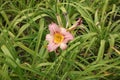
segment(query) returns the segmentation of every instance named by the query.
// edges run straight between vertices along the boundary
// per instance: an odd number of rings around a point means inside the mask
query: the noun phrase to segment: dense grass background
[[[0,0],[0,80],[120,80],[120,0]],[[45,39],[45,35],[49,33],[48,26],[52,21],[66,28],[70,27],[75,23],[78,18],[82,18],[83,23],[79,26],[75,30],[70,32],[75,36],[74,40],[67,44],[69,46],[65,51],[60,50],[60,54],[58,55],[53,52],[49,53],[46,47],[48,43]],[[58,20],[58,16],[60,17]]]

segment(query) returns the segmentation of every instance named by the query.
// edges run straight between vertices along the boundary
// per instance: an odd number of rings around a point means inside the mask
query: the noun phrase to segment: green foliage
[[[118,0],[1,0],[0,3],[0,60],[0,80],[119,80],[120,74],[120,19],[119,21],[120,15],[120,5],[119,7],[120,1]],[[63,27],[68,28],[74,24],[78,18],[82,18],[83,22],[82,24],[78,26],[75,30],[70,32],[74,35],[74,39],[68,44],[68,48],[65,50],[59,50],[60,54],[59,55],[54,52],[49,53],[46,48],[48,43],[45,39],[47,33],[49,33],[48,26],[51,22],[55,22]]]

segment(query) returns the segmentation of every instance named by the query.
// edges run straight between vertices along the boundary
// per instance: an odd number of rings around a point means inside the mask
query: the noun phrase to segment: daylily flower
[[[67,47],[67,43],[71,40],[73,39],[73,35],[64,28],[63,27],[59,27],[57,24],[53,23],[52,22],[49,26],[49,28],[50,34],[48,34],[46,35],[46,39],[49,43],[47,47],[49,52],[55,51],[59,46],[62,50],[65,50]]]

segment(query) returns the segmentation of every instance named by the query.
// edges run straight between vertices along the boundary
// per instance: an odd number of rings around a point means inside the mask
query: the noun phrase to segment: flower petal
[[[60,32],[60,29],[57,24],[53,23],[52,22],[49,26],[49,28],[50,34],[54,34],[56,32]]]
[[[64,41],[62,42],[66,43],[71,40],[73,39],[73,35],[69,32],[65,30],[67,29],[61,28],[61,34],[65,35],[64,36]]]
[[[50,42],[48,45],[48,51],[51,52],[55,50],[59,47],[59,45],[54,43],[55,42]]]
[[[66,29],[61,27],[60,30],[60,31],[62,34],[66,34],[67,30],[66,32]]]
[[[63,42],[65,43],[69,43],[67,42],[73,40],[73,36],[70,34],[69,34],[64,37],[64,41]]]
[[[49,34],[46,35],[46,40],[50,42],[53,41],[53,36]]]
[[[64,50],[68,47],[67,46],[65,43],[61,43],[60,46],[61,49]]]

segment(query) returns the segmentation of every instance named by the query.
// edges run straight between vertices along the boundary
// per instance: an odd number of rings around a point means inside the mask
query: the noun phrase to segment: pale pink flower
[[[67,44],[71,39],[72,41],[73,37],[71,33],[69,32],[64,28],[60,27],[56,24],[55,23],[51,23],[49,26],[49,28],[50,34],[48,34],[46,35],[46,39],[49,43],[47,47],[49,52],[55,51],[59,46],[62,50],[65,50],[67,48]]]

